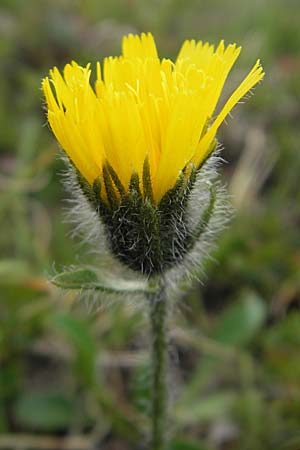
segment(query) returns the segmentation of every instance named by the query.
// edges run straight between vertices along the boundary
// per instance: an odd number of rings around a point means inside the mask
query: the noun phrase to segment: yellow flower
[[[83,68],[75,62],[66,65],[62,75],[56,67],[50,71],[50,78],[44,78],[42,85],[47,102],[49,123],[57,139],[77,169],[91,186],[96,178],[102,179],[105,163],[110,164],[126,191],[133,173],[138,173],[141,190],[143,167],[146,157],[148,161],[154,201],[156,205],[164,194],[173,187],[184,168],[191,164],[197,168],[209,156],[218,128],[232,109],[249,90],[263,78],[264,74],[258,60],[249,73],[221,108],[219,114],[214,117],[214,112],[227,77],[242,48],[230,43],[226,48],[222,40],[216,48],[208,43],[185,41],[175,62],[158,57],[153,35],[144,33],[139,36],[131,34],[123,38],[122,56],[104,58],[103,68],[97,63],[95,90],[91,87],[90,80],[91,71],[90,64]]]

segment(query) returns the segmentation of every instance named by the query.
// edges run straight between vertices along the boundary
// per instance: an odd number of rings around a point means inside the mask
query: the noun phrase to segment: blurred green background
[[[64,166],[57,156],[57,145],[46,125],[40,82],[54,64],[61,67],[72,58],[83,64],[120,52],[120,38],[127,32],[151,31],[155,36],[161,55],[174,57],[184,38],[204,39],[216,43],[221,39],[242,44],[243,51],[230,79],[228,89],[233,88],[259,56],[268,75],[245,106],[237,106],[219,134],[227,162],[222,169],[222,176],[229,186],[236,213],[231,225],[220,238],[212,261],[207,262],[205,278],[186,293],[175,313],[171,326],[172,370],[170,376],[170,392],[173,400],[170,450],[300,450],[300,188],[300,0],[213,0],[206,2],[191,0],[101,0],[0,0],[0,221],[0,449],[79,449],[128,450],[145,448],[148,423],[149,402],[148,323],[140,309],[129,304],[113,302],[113,306],[90,309],[71,292],[64,294],[47,282],[48,274],[67,265],[91,260],[71,237],[63,216],[64,196],[59,174]]]

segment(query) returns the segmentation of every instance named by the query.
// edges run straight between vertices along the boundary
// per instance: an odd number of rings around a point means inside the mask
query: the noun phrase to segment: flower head
[[[263,78],[264,73],[258,61],[243,81],[230,97],[217,116],[213,119],[215,109],[227,77],[240,52],[240,48],[233,44],[225,46],[223,41],[215,48],[207,43],[191,41],[185,41],[175,62],[168,59],[159,59],[153,37],[150,33],[139,36],[129,35],[123,39],[122,53],[121,57],[109,57],[104,60],[103,71],[97,62],[97,77],[94,91],[90,84],[91,69],[89,64],[84,68],[73,62],[65,66],[62,76],[57,67],[50,71],[50,79],[43,79],[43,88],[47,102],[49,123],[57,139],[78,170],[91,185],[97,177],[103,178],[103,167],[108,162],[118,176],[125,190],[127,190],[133,173],[138,173],[141,185],[144,161],[148,157],[154,201],[158,202],[167,191],[175,185],[179,175],[189,163],[198,167],[208,155],[219,126],[236,103],[258,82]]]
[[[75,62],[66,65],[62,75],[56,67],[50,71],[50,78],[44,78],[42,85],[48,107],[48,120],[57,139],[79,174],[82,188],[100,210],[100,214],[111,234],[116,237],[116,228],[127,222],[122,238],[118,235],[117,240],[124,240],[124,245],[121,251],[118,244],[115,251],[126,255],[123,259],[130,261],[130,266],[148,272],[161,269],[165,261],[175,260],[175,252],[185,254],[180,249],[186,246],[181,239],[187,224],[180,232],[180,238],[170,235],[170,225],[175,219],[167,215],[163,226],[163,208],[168,208],[175,203],[182,206],[196,175],[215,147],[215,138],[218,128],[235,105],[265,75],[258,60],[249,73],[220,109],[218,116],[214,113],[226,79],[240,52],[240,48],[233,44],[226,46],[222,40],[216,48],[208,43],[185,41],[175,62],[168,59],[159,59],[152,34],[144,34],[123,37],[122,56],[105,58],[102,66],[97,62],[95,89],[90,84],[91,66],[81,67]],[[154,227],[161,242],[163,229],[168,232],[168,239],[173,239],[173,257],[161,255],[166,251],[160,247],[159,263],[153,262],[153,257],[145,262],[155,239]],[[116,219],[116,212],[120,210],[127,213],[127,219],[119,217],[116,225],[111,223]],[[139,225],[131,218],[143,210]],[[138,227],[138,242],[132,238]],[[179,238],[180,244],[176,250],[174,246]],[[130,246],[133,254],[127,255]],[[181,226],[177,220],[176,228]],[[134,211],[130,217],[128,211]],[[143,253],[142,262],[139,253]]]

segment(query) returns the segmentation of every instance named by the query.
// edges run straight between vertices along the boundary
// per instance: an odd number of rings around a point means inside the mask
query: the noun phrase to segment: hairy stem
[[[165,438],[166,424],[167,396],[166,380],[167,360],[166,316],[167,310],[167,302],[164,281],[160,279],[157,291],[147,295],[150,302],[151,335],[152,341],[152,427],[152,443],[151,450],[164,450],[165,446],[166,436]]]

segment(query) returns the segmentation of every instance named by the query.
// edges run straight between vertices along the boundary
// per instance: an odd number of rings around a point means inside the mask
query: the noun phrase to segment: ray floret
[[[218,102],[228,75],[239,55],[241,48],[233,44],[226,46],[222,40],[217,47],[200,41],[188,40],[184,42],[175,62],[159,58],[154,40],[151,33],[139,35],[129,35],[123,38],[122,56],[105,58],[102,65],[97,63],[95,90],[90,84],[91,66],[82,67],[73,61],[65,66],[62,73],[55,67],[43,81],[42,86],[46,98],[49,124],[61,146],[77,169],[91,186],[97,178],[103,179],[103,168],[108,163],[116,173],[124,189],[128,191],[132,174],[138,174],[141,191],[145,191],[143,185],[143,166],[147,158],[153,194],[153,201],[157,204],[176,183],[180,175],[187,165],[192,163],[197,169],[207,158],[219,127],[233,108],[263,77],[264,73],[258,60],[249,73],[221,107]],[[103,199],[107,201],[107,192],[102,190]],[[220,112],[214,116],[217,105]]]

